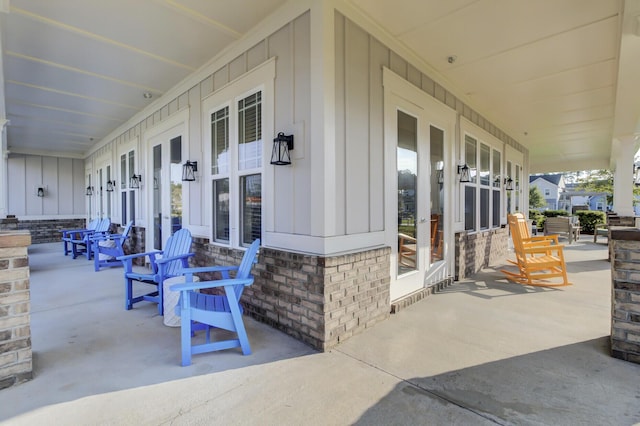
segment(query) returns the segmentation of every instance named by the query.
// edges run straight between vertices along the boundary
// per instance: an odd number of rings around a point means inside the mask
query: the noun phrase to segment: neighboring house
[[[543,195],[546,205],[546,206],[541,209],[548,210],[553,210],[568,209],[566,203],[561,203],[561,195],[565,187],[564,174],[543,174],[541,175],[531,175],[529,178],[529,182],[530,186],[537,187]]]

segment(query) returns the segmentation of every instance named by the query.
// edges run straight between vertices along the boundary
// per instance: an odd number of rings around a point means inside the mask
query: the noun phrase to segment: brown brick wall
[[[9,231],[0,233],[0,390],[32,379],[32,357],[30,323],[30,300],[28,256],[27,249],[31,242],[30,234],[25,231]]]
[[[256,278],[254,284],[246,289],[242,299],[245,313],[320,350],[327,350],[389,316],[390,311],[389,276],[390,248],[383,248],[345,255],[325,257],[295,253],[261,247],[258,264],[254,268],[253,273]],[[212,265],[239,264],[243,251],[210,245],[206,239],[194,238],[195,256],[192,263],[198,266]]]
[[[507,228],[498,228],[493,230],[475,233],[462,232],[455,235],[455,270],[456,280],[462,279],[473,275],[478,272],[483,268],[493,265],[502,260],[506,257],[508,248],[509,236]]]
[[[15,230],[25,230],[30,232],[32,244],[54,242],[61,241],[61,230],[66,229],[77,229],[86,227],[86,221],[83,219],[57,219],[35,220],[20,220],[17,218],[8,217],[10,218],[0,219],[0,230],[4,230],[8,231]]]
[[[611,230],[610,251],[612,263],[612,311],[611,334],[611,353],[613,357],[640,364],[640,230],[635,229],[625,230]]]

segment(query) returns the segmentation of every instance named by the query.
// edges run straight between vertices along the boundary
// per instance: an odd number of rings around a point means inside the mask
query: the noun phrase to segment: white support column
[[[620,216],[626,217],[635,216],[633,205],[633,165],[636,148],[634,139],[631,137],[619,140],[615,142],[616,149],[613,158],[615,162],[614,182],[613,191],[613,211]]]
[[[7,126],[9,122],[6,117],[5,98],[4,87],[5,87],[2,58],[4,52],[0,52],[0,139],[1,146],[0,153],[0,218],[4,218],[8,213],[8,182],[7,178],[8,158],[7,135]],[[3,34],[3,28],[5,23],[4,14],[9,13],[9,0],[0,0],[0,46],[4,45],[1,35]]]
[[[332,0],[313,0],[311,10],[311,137],[311,191],[314,195],[311,199],[311,235],[319,237],[334,236],[336,231],[335,170],[335,38],[334,20],[335,8]]]

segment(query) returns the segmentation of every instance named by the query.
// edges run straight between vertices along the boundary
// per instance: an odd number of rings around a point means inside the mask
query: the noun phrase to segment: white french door
[[[455,112],[442,105],[385,68],[385,89],[384,112],[385,140],[385,224],[387,244],[392,248],[391,261],[391,301],[443,280],[452,274],[452,261],[449,248],[452,244],[452,219],[453,213],[451,193],[453,189],[452,154],[455,123]]]
[[[168,238],[178,230],[182,228],[183,219],[182,186],[182,173],[183,127],[182,123],[150,139],[149,150],[150,167],[151,175],[146,185],[150,193],[151,219],[147,222],[152,226],[146,231],[152,247],[159,250],[163,248]]]

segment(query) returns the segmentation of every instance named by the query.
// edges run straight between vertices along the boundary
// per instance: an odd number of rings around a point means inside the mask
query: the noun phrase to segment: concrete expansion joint
[[[495,418],[477,410],[460,402],[450,398],[434,390],[425,387],[419,384],[403,378],[387,370],[381,368],[374,364],[344,352],[334,347],[330,352],[337,352],[358,362],[368,367],[372,368],[397,380],[415,388],[433,397],[441,400],[445,402],[456,406],[462,409],[498,425],[505,426],[509,425],[509,423],[504,423],[500,422]]]

